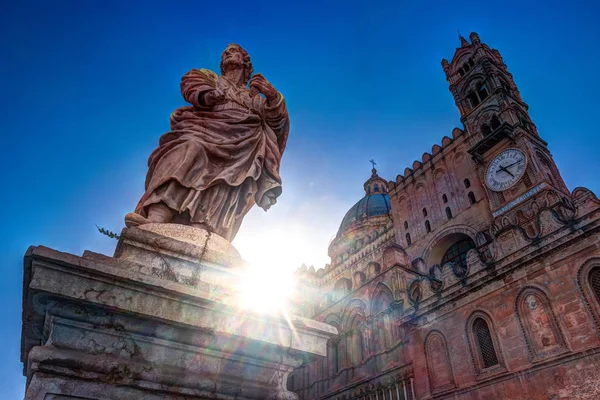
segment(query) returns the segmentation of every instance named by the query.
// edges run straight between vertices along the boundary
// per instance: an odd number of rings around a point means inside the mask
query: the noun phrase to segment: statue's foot
[[[134,227],[145,224],[150,223],[151,221],[139,214],[135,213],[127,213],[125,217],[125,225],[128,227]]]

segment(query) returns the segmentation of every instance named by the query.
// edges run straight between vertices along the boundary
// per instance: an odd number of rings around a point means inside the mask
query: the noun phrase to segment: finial
[[[447,76],[449,72],[449,63],[447,59],[443,58],[441,62],[442,67]]]
[[[469,46],[469,44],[467,40],[461,34],[459,29],[457,29],[458,35],[461,45],[461,47]]]
[[[372,174],[375,175],[376,175],[377,169],[376,171],[375,165],[377,165],[375,161],[373,160],[375,159],[372,159],[368,161],[372,164],[373,169],[372,167]]]
[[[481,43],[480,40],[479,35],[475,32],[471,32],[469,36],[472,43],[472,44],[477,45]]]

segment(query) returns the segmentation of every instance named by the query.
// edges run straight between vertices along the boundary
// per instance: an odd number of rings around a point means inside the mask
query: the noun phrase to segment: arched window
[[[449,262],[453,264],[453,270],[457,276],[461,277],[465,275],[468,270],[467,267],[467,254],[469,250],[475,248],[475,243],[470,239],[463,239],[453,244],[446,252],[442,258],[440,265],[444,266],[443,265]]]
[[[427,217],[428,213],[427,215],[427,211],[426,208],[423,208],[422,211],[424,217]]]
[[[494,115],[491,120],[491,129],[493,130],[497,129],[500,125],[500,122],[497,116]]]
[[[452,213],[450,207],[446,207],[446,210],[445,208],[446,215],[448,219],[452,219]]]
[[[445,194],[443,194],[442,199],[444,203],[447,203],[448,201],[447,195]]]
[[[486,87],[485,84],[481,83],[480,84],[477,89],[477,93],[479,97],[480,101],[482,101],[486,98],[488,97],[488,92]]]
[[[473,91],[467,95],[467,99],[469,103],[472,108],[476,107],[480,102],[479,97],[478,99],[477,93]]]
[[[376,183],[374,186],[374,192],[377,192],[375,193],[379,192],[379,187]]]
[[[471,205],[475,204],[476,202],[475,196],[473,192],[471,190],[468,194],[468,197]]]
[[[467,99],[471,106],[473,108],[480,104],[484,99],[488,97],[488,91],[485,85],[481,82],[477,82],[474,90],[467,95]]]
[[[477,317],[473,323],[473,333],[476,343],[477,348],[476,350],[479,356],[483,369],[498,365],[499,363],[494,344],[488,324],[482,317]]]
[[[404,228],[407,229],[408,229],[408,223],[406,220],[404,223]]]
[[[483,134],[484,135],[489,135],[492,131],[488,124],[484,124],[481,126],[481,130]]]
[[[591,268],[588,278],[589,283],[593,293],[597,302],[600,303],[600,267]]]
[[[577,275],[577,281],[579,288],[584,296],[585,304],[591,313],[597,329],[600,331],[600,256],[587,260],[580,268]]]
[[[425,222],[426,233],[427,231],[427,233],[431,232],[431,228],[430,223],[427,219]]]
[[[470,188],[471,184],[469,179],[467,178],[464,179],[464,184],[465,188]]]
[[[480,311],[475,311],[468,319],[466,327],[466,331],[469,345],[478,380],[479,379],[506,371],[503,357],[495,331],[492,318],[484,312]]]
[[[409,233],[406,233],[406,237],[405,235],[407,244],[409,247],[411,244],[411,238]]]

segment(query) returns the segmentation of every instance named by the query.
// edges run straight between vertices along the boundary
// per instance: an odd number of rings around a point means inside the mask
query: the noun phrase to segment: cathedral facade
[[[461,117],[464,129],[456,128],[392,181],[381,179],[374,168],[364,187],[366,195],[347,212],[329,249],[331,263],[320,269],[302,267],[297,273],[303,298],[296,305],[302,314],[337,327],[339,335],[328,342],[327,358],[305,363],[288,377],[288,388],[304,399],[516,399],[600,399],[600,202],[588,188],[568,190],[545,142],[528,114],[528,108],[499,52],[482,43],[477,33],[471,33],[469,42],[463,36],[451,62],[442,59],[442,66]]]

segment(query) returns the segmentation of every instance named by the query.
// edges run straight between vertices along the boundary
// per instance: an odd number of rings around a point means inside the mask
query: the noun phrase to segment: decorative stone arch
[[[433,174],[434,179],[437,180],[443,179],[446,174],[446,170],[443,168],[439,168],[435,170]]]
[[[345,342],[347,366],[354,366],[360,364],[364,357],[364,343],[363,328],[366,320],[365,311],[367,307],[363,300],[357,299],[353,299],[346,308],[342,320],[346,343]]]
[[[466,336],[470,351],[472,361],[476,374],[477,379],[481,379],[492,375],[506,371],[503,354],[492,318],[484,310],[476,310],[468,317],[466,325]],[[480,342],[476,336],[474,329],[479,325],[481,320],[485,323],[489,332],[489,336],[492,344],[492,348],[481,349]],[[484,353],[481,351],[494,352],[497,362],[495,365],[486,366],[484,360]]]
[[[535,362],[563,353],[567,350],[566,343],[564,337],[557,321],[547,294],[540,287],[529,285],[521,289],[515,300],[515,312],[523,335],[527,345],[530,361]]]
[[[439,264],[447,249],[454,243],[462,238],[470,238],[476,244],[477,231],[469,226],[467,225],[453,225],[455,226],[448,227],[439,232],[432,237],[425,247],[421,257],[427,265]]]
[[[341,321],[342,329],[345,331],[349,329],[352,329],[351,324],[354,317],[359,314],[366,318],[367,305],[363,300],[356,298],[349,302],[344,311],[342,315]]]
[[[453,163],[456,165],[460,165],[466,158],[465,153],[461,151],[458,151],[456,155],[455,155],[453,159]]]
[[[493,104],[489,104],[479,111],[475,120],[474,125],[479,128],[482,124],[491,122],[491,118],[495,115],[500,119],[500,115],[502,111],[499,106]]]
[[[392,342],[393,337],[392,330],[392,322],[389,313],[385,312],[394,301],[394,297],[390,288],[385,284],[380,282],[376,287],[371,298],[370,316],[373,317],[372,324],[372,341],[373,345],[371,347],[374,353],[382,352],[388,349]]]
[[[477,86],[477,83],[481,83],[485,84],[487,80],[487,76],[482,72],[478,73],[472,74],[468,81],[463,84],[461,89],[462,89],[460,93],[461,97],[463,97],[472,90],[476,90]],[[489,94],[489,90],[488,88],[488,92]]]
[[[451,73],[453,74],[457,73],[464,63],[467,60],[471,57],[475,57],[476,53],[471,46],[467,47],[462,47],[457,50],[455,54],[450,63],[451,67]]]
[[[394,298],[393,293],[389,287],[384,283],[380,282],[377,285],[371,297],[370,314],[373,315],[377,314],[389,308],[390,304],[394,302]]]
[[[330,325],[336,326],[337,329],[338,327],[338,333],[342,333],[339,329],[341,328],[341,321],[340,317],[336,314],[335,313],[331,313],[326,316],[326,317],[323,322]]]
[[[538,168],[539,172],[548,172],[551,176],[541,176],[545,179],[548,178],[551,184],[557,185],[560,181],[560,177],[559,172],[555,164],[552,160],[551,157],[540,150],[536,149],[535,152],[536,161]]]
[[[435,393],[451,389],[456,387],[454,377],[452,365],[450,360],[448,348],[446,340],[443,334],[437,330],[432,330],[427,335],[425,339],[424,351],[425,353],[427,370],[431,391]]]
[[[592,320],[597,330],[600,332],[600,290],[596,290],[597,286],[590,282],[590,278],[596,276],[598,269],[600,269],[600,257],[594,257],[585,261],[578,270],[577,277],[577,285],[583,297],[584,302],[588,311],[592,315]]]
[[[336,300],[340,299],[340,298],[349,293],[352,289],[352,281],[349,279],[344,277],[337,280],[334,286],[334,291],[336,294]]]

